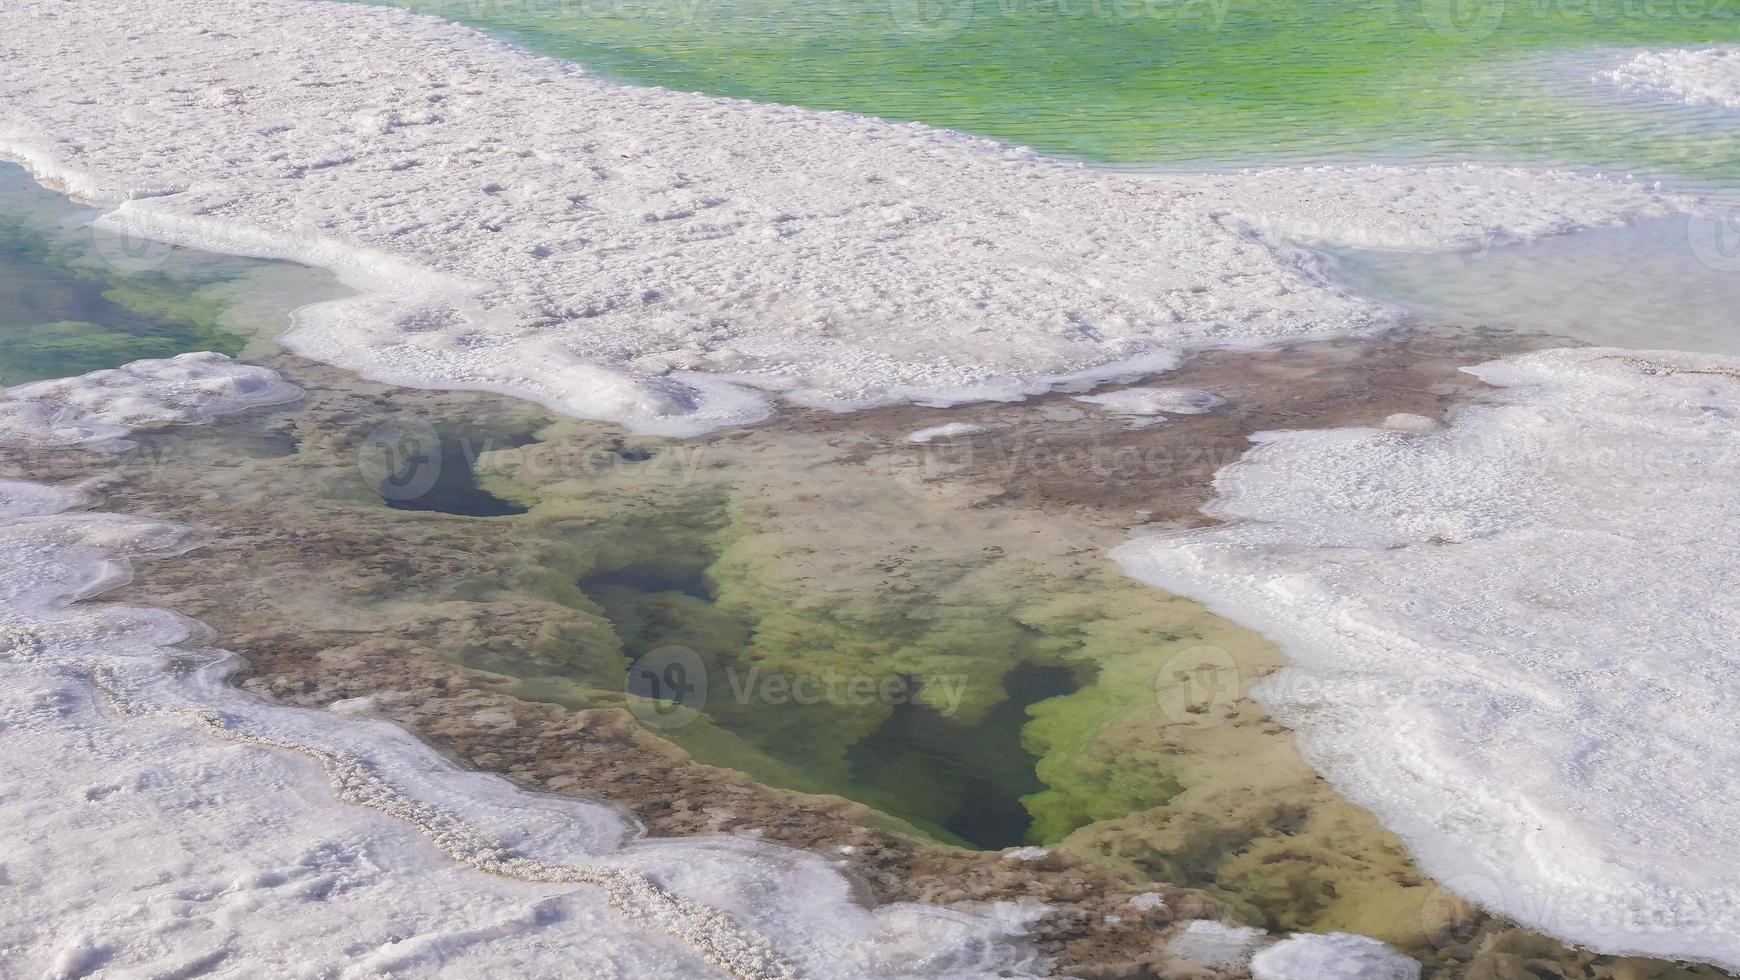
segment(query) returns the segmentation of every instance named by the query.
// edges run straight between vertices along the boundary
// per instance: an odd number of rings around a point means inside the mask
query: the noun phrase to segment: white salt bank
[[[1740,491],[1740,358],[1606,349],[1544,351],[1468,369],[1499,388],[1488,400],[1452,411],[1444,425],[1269,433],[1215,480],[1219,498],[1207,511],[1230,522],[1207,530],[1135,540],[1114,553],[1130,575],[1195,599],[1277,641],[1292,664],[1251,690],[1271,713],[1296,731],[1308,761],[1403,840],[1424,870],[1447,888],[1530,927],[1599,950],[1740,966],[1740,719]]]
[[[565,412],[679,434],[763,417],[774,397],[837,409],[911,399],[937,404],[1024,394],[1170,364],[1179,351],[1369,333],[1390,325],[1394,311],[1344,292],[1299,242],[1394,248],[1455,248],[1660,216],[1681,205],[1629,183],[1558,173],[1472,166],[1305,168],[1215,174],[1113,175],[924,126],[611,84],[441,20],[378,7],[295,0],[13,0],[0,6],[0,150],[89,199],[118,204],[106,225],[205,249],[287,258],[332,269],[364,295],[303,310],[285,341],[297,351],[393,384],[502,390]]]

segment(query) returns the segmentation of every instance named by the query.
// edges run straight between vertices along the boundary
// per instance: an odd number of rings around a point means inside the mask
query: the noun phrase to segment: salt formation
[[[1307,758],[1347,797],[1371,810],[1444,887],[1530,927],[1605,952],[1697,959],[1740,968],[1740,801],[1730,775],[1740,764],[1740,607],[1731,600],[1740,587],[1740,358],[1605,349],[1549,350],[1468,369],[1501,390],[1451,414],[1444,425],[1269,433],[1217,478],[1219,528],[1135,540],[1114,552],[1130,575],[1195,599],[1277,641],[1293,664],[1251,690],[1275,717],[1296,730]]]
[[[1399,954],[1382,943],[1371,938],[1344,933],[1333,933],[1324,935],[1294,935],[1256,954],[1250,964],[1252,980],[1418,980],[1421,973],[1420,964]]]
[[[138,429],[200,423],[225,414],[299,399],[301,391],[270,369],[236,362],[220,354],[200,351],[166,359],[136,361],[119,368],[0,389],[0,447],[60,447],[117,438]]]
[[[644,431],[686,433],[763,417],[773,397],[835,409],[912,399],[936,404],[1020,396],[1060,384],[1128,376],[1172,364],[1181,350],[1371,333],[1389,325],[1392,311],[1342,292],[1299,241],[1393,248],[1457,248],[1661,215],[1678,205],[1633,185],[1583,176],[1475,166],[1306,168],[1213,174],[1111,175],[925,126],[604,83],[572,64],[533,56],[451,23],[390,9],[302,0],[17,0],[0,7],[0,150],[84,197],[120,205],[104,222],[134,235],[333,268],[363,295],[303,310],[286,342],[297,351],[393,384],[502,390],[580,416],[621,421]]]
[[[924,444],[939,440],[982,433],[988,430],[986,426],[972,423],[957,422],[916,430],[905,437],[908,443]]]
[[[1200,967],[1215,970],[1232,970],[1241,968],[1248,964],[1254,950],[1263,942],[1265,937],[1261,930],[1247,927],[1229,926],[1218,922],[1197,920],[1185,924],[1168,942],[1167,951],[1175,957]]]
[[[1100,406],[1115,415],[1130,419],[1137,426],[1154,424],[1162,420],[1158,417],[1169,414],[1192,415],[1210,413],[1226,400],[1210,392],[1195,389],[1171,388],[1134,387],[1094,395],[1074,396],[1074,401]]]
[[[1018,939],[1035,912],[988,909],[985,916],[919,905],[866,910],[854,902],[848,882],[822,857],[734,838],[641,842],[618,813],[598,804],[525,794],[498,777],[460,770],[402,730],[379,720],[274,705],[228,687],[231,657],[196,647],[197,626],[167,611],[74,602],[125,581],[129,558],[169,556],[196,543],[185,531],[159,522],[65,511],[78,497],[65,491],[3,481],[0,485],[0,714],[9,797],[0,824],[15,846],[7,860],[3,973],[77,975],[100,967],[162,973],[245,963],[252,972],[417,971],[469,977],[501,970],[649,976],[978,977],[1004,970],[1027,976],[1042,967]]]
[[[1691,105],[1714,105],[1729,108],[1740,108],[1740,49],[1728,48],[1676,49],[1640,52],[1616,67],[1599,73],[1601,79],[1624,88],[1672,97]]]

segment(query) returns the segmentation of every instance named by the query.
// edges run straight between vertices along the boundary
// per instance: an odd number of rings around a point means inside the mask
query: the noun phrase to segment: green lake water
[[[1657,101],[1615,91],[1590,77],[1618,48],[1740,42],[1740,9],[1717,0],[1114,0],[781,0],[390,0],[394,4],[479,26],[533,50],[578,61],[610,77],[680,89],[915,120],[1033,146],[1044,152],[1112,164],[1227,164],[1294,159],[1479,158],[1633,168],[1696,181],[1740,176],[1740,138],[1730,114],[1686,109],[1664,112]]]

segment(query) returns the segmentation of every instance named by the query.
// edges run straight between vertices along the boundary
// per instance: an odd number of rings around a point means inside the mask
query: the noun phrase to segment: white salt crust
[[[1208,174],[1111,175],[930,127],[604,83],[571,64],[533,56],[441,20],[389,9],[303,0],[12,0],[0,6],[0,150],[85,198],[119,204],[105,224],[209,250],[285,258],[333,269],[363,296],[303,309],[285,341],[297,351],[393,384],[502,390],[574,414],[676,435],[764,417],[774,392],[793,402],[841,409],[908,399],[938,404],[1022,396],[1058,383],[1127,376],[1172,364],[1180,350],[1376,332],[1391,322],[1391,311],[1342,292],[1299,241],[1388,248],[1457,248],[1658,216],[1684,204],[1621,182],[1564,174],[1466,166],[1311,168]]]
[[[0,388],[0,447],[59,447],[114,439],[139,429],[200,423],[225,414],[297,400],[303,393],[270,369],[236,362],[220,354],[200,351],[166,359],[136,361],[116,369],[98,371],[75,377]]]
[[[1167,943],[1167,951],[1171,956],[1211,970],[1227,970],[1240,968],[1248,964],[1254,950],[1264,942],[1266,937],[1262,931],[1254,928],[1228,925],[1210,920],[1196,920],[1186,923]]]
[[[1374,939],[1346,933],[1333,933],[1321,935],[1296,934],[1257,953],[1250,962],[1251,980],[1418,980],[1421,974],[1421,965]]]
[[[1074,396],[1073,401],[1097,405],[1116,415],[1135,417],[1149,417],[1170,414],[1207,414],[1225,403],[1225,398],[1200,389],[1176,388],[1133,387],[1094,395]]]
[[[955,422],[917,430],[907,435],[905,441],[917,444],[926,444],[939,439],[945,439],[982,433],[988,431],[988,426],[975,423]]]
[[[1267,433],[1243,459],[1217,475],[1216,528],[1135,540],[1113,553],[1131,576],[1193,598],[1277,641],[1292,665],[1251,689],[1269,711],[1297,732],[1305,755],[1346,796],[1375,813],[1440,884],[1482,906],[1552,935],[1604,952],[1696,959],[1740,969],[1740,715],[1740,492],[1740,358],[1605,349],[1551,350],[1468,369],[1501,390],[1450,414],[1443,425]]]
[[[1010,905],[980,915],[924,906],[858,907],[845,878],[822,857],[738,838],[638,841],[624,818],[602,805],[524,793],[496,776],[459,770],[400,728],[379,720],[274,705],[226,685],[233,657],[198,647],[199,626],[164,610],[78,602],[126,581],[129,557],[168,556],[195,543],[173,525],[112,515],[63,513],[76,494],[0,481],[0,773],[0,835],[10,842],[0,898],[0,974],[171,976],[488,976],[980,977],[1041,975],[1045,967],[1019,939],[1042,909]]]
[[[1675,49],[1640,52],[1619,66],[1598,73],[1598,78],[1626,89],[1669,97],[1693,105],[1714,105],[1729,108],[1740,108],[1740,48],[1709,48],[1705,49]]]
[[[1131,387],[1096,395],[1074,396],[1073,401],[1099,405],[1119,414],[1142,415],[1169,414],[1205,414],[1225,403],[1225,398],[1199,389],[1173,388]]]

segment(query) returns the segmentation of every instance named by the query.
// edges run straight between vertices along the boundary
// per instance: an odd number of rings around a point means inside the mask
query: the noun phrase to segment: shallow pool
[[[272,294],[296,283],[325,279],[325,275],[278,263],[204,253],[113,233],[92,225],[101,211],[80,205],[35,183],[23,168],[0,161],[0,386],[76,375],[137,360],[207,350],[236,355],[268,333],[283,330],[282,313]],[[263,305],[278,311],[266,323],[250,322],[250,309]]]

